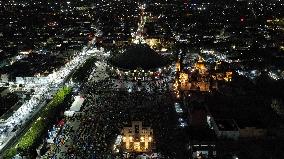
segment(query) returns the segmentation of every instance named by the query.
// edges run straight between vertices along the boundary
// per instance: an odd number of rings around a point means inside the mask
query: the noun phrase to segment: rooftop
[[[232,119],[215,119],[216,124],[220,132],[221,131],[238,131],[238,127],[234,120]]]
[[[114,66],[125,69],[135,69],[139,68],[147,70],[152,69],[158,68],[166,65],[167,64],[167,60],[163,57],[157,53],[146,44],[135,44],[128,46],[128,47],[125,52],[116,56],[111,59],[111,62]]]

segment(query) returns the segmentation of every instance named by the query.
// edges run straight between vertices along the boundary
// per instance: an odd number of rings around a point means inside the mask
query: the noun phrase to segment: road
[[[0,129],[1,139],[0,139],[2,143],[0,147],[0,153],[3,153],[6,148],[14,142],[16,135],[19,136],[19,133],[29,124],[32,119],[41,109],[49,98],[50,97],[57,92],[60,87],[68,83],[70,78],[76,69],[82,64],[89,58],[93,56],[91,48],[85,48],[80,52],[71,60],[61,68],[58,71],[54,72],[48,76],[50,80],[47,85],[43,86],[35,92],[31,99],[27,101],[11,116],[1,124]],[[14,132],[11,131],[17,127],[17,130]],[[95,50],[97,49],[92,49]]]

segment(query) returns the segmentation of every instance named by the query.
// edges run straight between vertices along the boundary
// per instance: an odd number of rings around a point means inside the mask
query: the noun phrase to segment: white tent
[[[84,98],[80,96],[76,96],[75,99],[74,103],[73,101],[71,108],[70,106],[70,111],[75,111],[76,112],[80,111],[80,109],[84,101]]]
[[[51,144],[55,143],[54,142],[53,138],[49,138],[51,139],[47,139],[47,143]]]
[[[68,117],[72,117],[74,115],[75,111],[66,111],[65,110],[64,115]]]

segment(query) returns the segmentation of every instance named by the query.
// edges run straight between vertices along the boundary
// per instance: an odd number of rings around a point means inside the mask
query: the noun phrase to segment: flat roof
[[[239,128],[251,127],[260,128],[264,128],[268,127],[259,120],[257,119],[248,119],[242,118],[244,119],[237,119],[236,122]]]
[[[75,99],[75,101],[73,102],[71,107],[70,108],[71,111],[80,111],[80,109],[84,101],[84,98],[80,96],[76,96]]]
[[[236,123],[233,119],[215,119],[215,122],[220,132],[221,131],[238,131],[238,127]]]

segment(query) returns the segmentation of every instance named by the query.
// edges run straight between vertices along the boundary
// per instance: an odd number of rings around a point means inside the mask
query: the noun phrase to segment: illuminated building
[[[205,81],[202,81],[197,83],[199,90],[203,92],[210,91],[210,83]]]
[[[227,81],[231,81],[232,79],[232,75],[234,74],[230,71],[227,71],[226,73],[226,77],[224,78],[226,82]]]
[[[213,71],[211,71],[211,75],[214,80],[219,81],[223,81],[223,80],[227,82],[230,82],[231,81],[233,76],[233,72],[229,69],[228,68],[224,68],[224,63],[217,61]]]
[[[200,57],[199,58],[199,59],[197,63],[195,65],[195,69],[199,71],[200,74],[205,74],[207,72],[207,68],[205,67],[205,63],[203,59]]]
[[[176,72],[180,72],[180,61],[179,59],[176,63]]]
[[[161,43],[160,40],[161,39],[153,38],[148,38],[145,40],[148,45],[153,49],[156,45]]]
[[[143,127],[141,121],[133,121],[132,124],[132,126],[128,127],[124,127],[122,131],[123,141],[123,148],[124,148],[126,152],[147,152],[151,151],[152,147],[153,139],[153,129],[152,129],[149,127]]]
[[[199,60],[195,63],[194,68],[190,73],[187,71],[181,71],[180,61],[178,60],[176,64],[176,71],[179,72],[178,81],[178,87],[175,85],[177,84],[173,85],[183,91],[195,90],[198,91],[206,92],[210,91],[210,87],[211,85],[210,80],[210,76],[205,64],[204,60],[200,57],[199,56]]]
[[[196,76],[195,80],[192,79],[191,81],[191,85],[194,86],[190,89],[197,90],[204,92],[210,91],[210,78],[209,73],[205,65],[205,61],[199,56],[199,58],[197,62],[195,64],[195,70],[194,68],[195,76]]]
[[[190,90],[191,84],[189,81],[189,78],[187,73],[181,73],[179,79],[181,86],[180,84],[180,89],[183,90]]]

